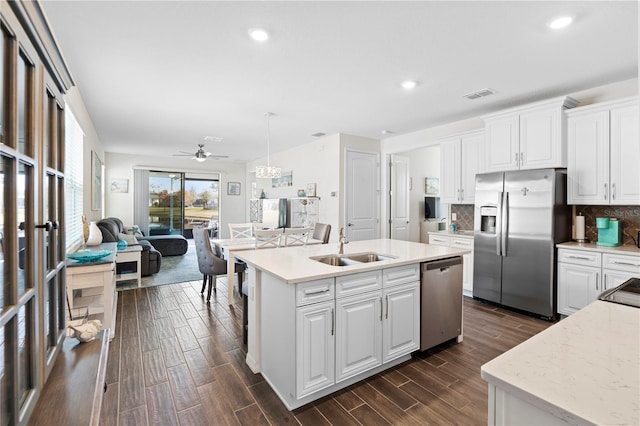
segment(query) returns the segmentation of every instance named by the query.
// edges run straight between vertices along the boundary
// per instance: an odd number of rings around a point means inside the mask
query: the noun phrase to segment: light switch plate
[[[452,213],[451,215],[451,219],[454,221],[457,220],[457,215],[456,213]]]

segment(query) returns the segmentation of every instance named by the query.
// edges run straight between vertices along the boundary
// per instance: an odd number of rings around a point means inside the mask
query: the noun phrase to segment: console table
[[[89,316],[101,318],[104,329],[110,329],[110,339],[114,338],[116,317],[117,297],[115,275],[117,243],[102,243],[98,248],[112,251],[112,254],[93,262],[82,263],[68,259],[66,272],[68,308],[81,307],[87,307]],[[80,295],[74,298],[74,290],[81,290]]]

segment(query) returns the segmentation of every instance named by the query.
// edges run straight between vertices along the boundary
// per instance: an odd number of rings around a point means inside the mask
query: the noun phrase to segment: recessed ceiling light
[[[417,82],[412,80],[406,80],[401,83],[401,85],[404,89],[409,90],[410,90],[416,87],[417,86]]]
[[[573,20],[573,17],[569,16],[564,16],[553,19],[548,25],[550,29],[560,29],[565,27],[571,24]]]
[[[381,130],[381,133],[384,134],[393,134],[394,132],[390,130],[388,130],[384,129],[386,130]]]
[[[249,32],[250,37],[256,41],[261,42],[267,41],[269,37],[269,33],[265,30],[260,28],[252,28],[254,29],[249,29],[248,34]]]

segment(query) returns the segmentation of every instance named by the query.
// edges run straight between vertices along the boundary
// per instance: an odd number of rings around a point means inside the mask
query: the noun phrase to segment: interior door
[[[410,240],[410,202],[410,181],[409,158],[397,155],[391,155],[389,164],[390,168],[390,191],[389,195],[390,215],[390,235],[392,239],[405,240]]]
[[[347,150],[346,154],[345,177],[345,202],[346,236],[350,241],[373,239],[378,238],[379,212],[379,157],[377,153],[372,153]]]

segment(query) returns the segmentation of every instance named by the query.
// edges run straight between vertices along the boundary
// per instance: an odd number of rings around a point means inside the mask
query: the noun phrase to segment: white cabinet
[[[484,130],[460,135],[445,139],[440,142],[441,156],[441,177],[440,202],[450,204],[474,204],[475,174],[484,172]]]
[[[336,300],[336,383],[378,366],[382,363],[382,300],[380,290],[359,295]]]
[[[618,285],[632,277],[640,275],[640,255],[623,254],[585,250],[558,248],[558,312],[564,315],[571,315],[597,299],[602,292]]]
[[[288,227],[309,227],[313,228],[318,221],[319,209],[319,198],[313,197],[301,197],[297,198],[293,198],[289,199],[290,209],[290,214]]]
[[[640,204],[640,129],[638,98],[634,97],[626,100],[600,104],[567,111],[568,135],[568,204],[617,205]]]
[[[473,253],[474,243],[473,238],[429,234],[429,244],[466,249],[471,251],[471,253],[463,255],[463,294],[469,297],[473,297],[473,274],[474,262]]]
[[[329,392],[343,382],[389,363],[418,349],[420,345],[420,264],[414,264],[300,283],[295,285],[295,392],[287,390],[295,401],[307,401],[309,396],[320,391]],[[265,374],[270,375],[268,366],[271,359],[280,367],[286,357],[286,351],[283,347],[264,359]],[[272,327],[271,321],[281,315],[283,322],[286,318],[279,309],[263,317]],[[282,289],[286,293],[292,288],[289,284],[277,289],[270,289],[270,295]],[[274,374],[270,379],[277,382],[279,377]],[[298,406],[298,402],[292,401],[291,405]],[[287,382],[286,377],[282,377],[283,384]],[[276,299],[284,295],[274,295]]]
[[[335,303],[331,302],[318,303],[302,307],[296,309],[297,338],[296,357],[296,388],[298,397],[302,397],[325,388],[334,384],[335,378]]]
[[[386,362],[411,352],[418,349],[420,341],[420,282],[414,282],[407,284],[384,289],[383,293],[383,297],[385,309],[382,327],[382,340],[383,344],[382,353],[382,362]]]
[[[485,131],[485,153],[486,157],[485,172],[533,169],[555,167],[566,167],[566,145],[563,108],[573,108],[578,103],[568,96],[554,99],[504,111],[484,117],[486,126]]]

